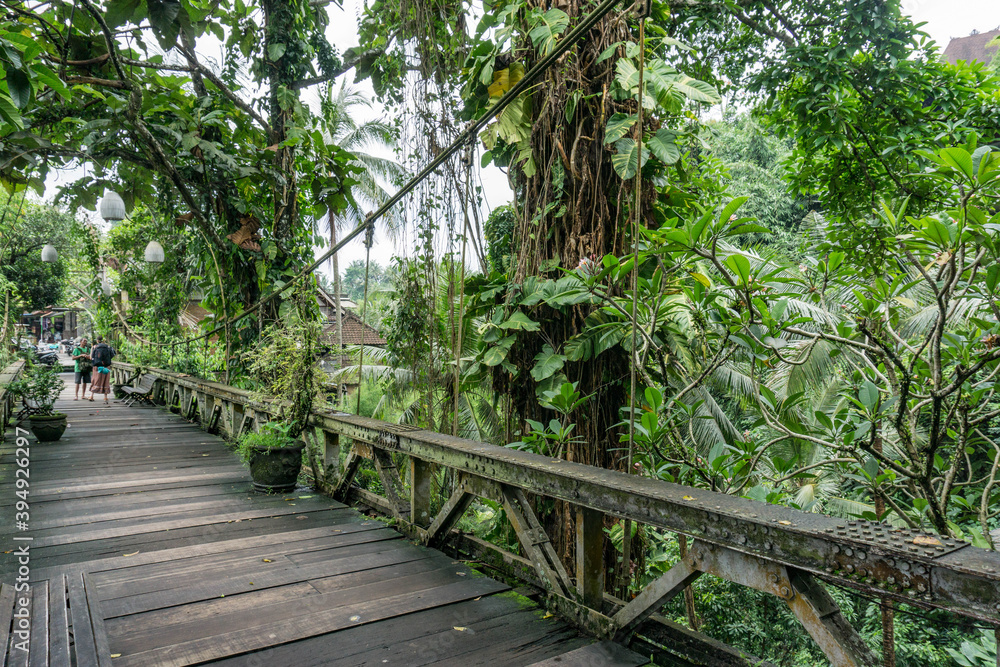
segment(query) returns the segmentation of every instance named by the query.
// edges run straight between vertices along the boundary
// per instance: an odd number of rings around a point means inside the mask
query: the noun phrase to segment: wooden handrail
[[[402,526],[431,545],[443,542],[474,496],[488,497],[503,503],[529,558],[555,607],[598,634],[616,635],[633,629],[704,571],[784,598],[835,665],[861,665],[873,660],[830,597],[813,578],[922,607],[940,609],[991,623],[1000,623],[1000,554],[947,537],[864,521],[846,520],[627,474],[344,413],[313,412],[310,424],[315,427],[325,487],[341,499],[353,494],[397,518]],[[603,514],[694,537],[696,546],[680,564],[611,616],[603,614],[599,584],[592,577],[603,577],[603,536]],[[268,419],[278,411],[275,402],[255,401],[246,390],[157,369],[146,369],[162,380],[170,396],[180,395],[182,407],[196,405],[204,424],[214,421],[231,437]],[[525,493],[562,500],[578,507],[577,577],[569,577],[525,501]],[[430,469],[436,465],[457,471],[457,490],[435,517],[429,515]],[[372,460],[386,493],[381,497],[351,487],[361,459]],[[392,462],[391,453],[409,457],[409,492]],[[349,438],[353,443],[341,466],[340,438]],[[117,372],[129,373],[134,367],[115,363]]]
[[[12,401],[12,397],[7,390],[7,385],[20,377],[24,370],[25,364],[25,360],[17,360],[6,367],[0,374],[0,440],[2,440],[6,432],[6,429],[12,415],[14,407]]]

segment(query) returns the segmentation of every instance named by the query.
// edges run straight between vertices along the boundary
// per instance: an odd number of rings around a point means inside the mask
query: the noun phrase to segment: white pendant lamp
[[[100,203],[99,209],[101,217],[107,222],[117,222],[123,220],[126,216],[125,204],[121,197],[115,192],[107,189]]]
[[[145,248],[144,256],[146,262],[151,263],[159,264],[163,262],[165,257],[163,247],[156,241],[150,241]]]

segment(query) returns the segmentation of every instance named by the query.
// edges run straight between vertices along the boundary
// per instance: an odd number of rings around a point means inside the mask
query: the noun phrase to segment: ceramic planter
[[[33,433],[39,442],[53,442],[59,440],[67,428],[67,418],[65,414],[57,413],[53,415],[33,415],[29,416],[30,426]]]
[[[276,493],[291,491],[295,488],[297,478],[301,468],[302,455],[305,445],[302,441],[294,444],[279,448],[255,448],[248,462],[254,489],[261,492]]]

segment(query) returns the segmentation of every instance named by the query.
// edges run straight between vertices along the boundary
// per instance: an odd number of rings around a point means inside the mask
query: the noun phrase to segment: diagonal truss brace
[[[503,499],[503,506],[510,521],[527,556],[533,564],[540,579],[549,591],[570,599],[575,598],[575,590],[562,562],[551,543],[547,534],[535,515],[523,491],[508,485],[501,485],[500,489]]]
[[[391,454],[381,449],[372,447],[372,457],[371,457],[383,488],[384,497],[388,500],[396,518],[409,520],[410,515],[410,503],[397,467],[393,461]]]
[[[617,612],[613,618],[617,639],[624,639],[641,623],[663,606],[704,572],[782,598],[835,667],[868,667],[881,664],[842,614],[837,604],[817,580],[809,573],[699,540],[693,545],[688,555]]]

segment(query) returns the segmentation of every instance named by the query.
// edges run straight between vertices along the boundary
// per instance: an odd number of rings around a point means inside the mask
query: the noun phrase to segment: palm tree
[[[406,172],[396,161],[372,154],[369,150],[392,150],[395,146],[395,134],[393,126],[381,118],[359,122],[353,113],[359,109],[371,109],[373,103],[359,91],[343,84],[338,88],[327,86],[321,99],[321,128],[328,142],[354,154],[350,164],[361,171],[353,177],[358,181],[351,189],[351,197],[346,208],[336,215],[330,210],[328,221],[331,248],[337,244],[337,231],[346,227],[355,227],[365,220],[366,213],[383,204],[390,196],[384,187],[400,181]],[[338,255],[335,253],[330,257],[334,283],[334,300],[336,304],[335,326],[338,349],[343,350],[342,322],[340,309],[341,289]],[[393,239],[405,223],[401,214],[389,211],[382,219],[383,229]]]

